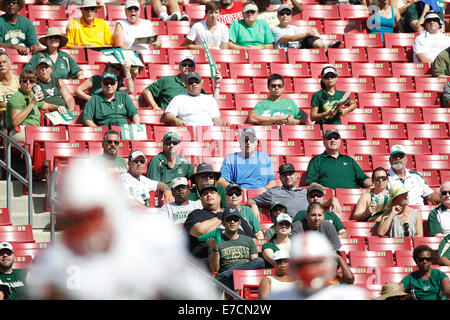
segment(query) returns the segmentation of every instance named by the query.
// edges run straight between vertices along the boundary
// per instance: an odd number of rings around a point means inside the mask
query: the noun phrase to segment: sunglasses
[[[86,8],[82,8],[82,10],[89,11],[96,11],[97,9],[97,7],[84,7]]]
[[[62,38],[59,36],[48,36],[48,39],[54,39],[59,40]]]
[[[272,84],[271,83],[270,88],[282,88],[285,86],[282,84]]]
[[[104,84],[102,85],[109,86],[114,86],[116,83],[116,81],[110,80],[106,80],[102,82]]]
[[[409,224],[408,223],[404,223],[403,225],[404,235],[406,237],[410,236],[409,228]]]
[[[392,157],[394,159],[403,159],[405,156],[405,154],[401,153],[395,153],[397,154],[393,154]]]
[[[374,181],[378,181],[376,182],[383,181],[387,181],[387,176],[376,176],[378,177],[374,177]]]
[[[113,144],[117,146],[120,144],[120,141],[114,140],[108,140],[105,142],[109,145]]]
[[[321,198],[325,195],[321,193],[314,193],[312,194],[311,194],[306,195],[310,198]]]
[[[325,79],[333,79],[338,77],[335,75],[326,75],[322,77]]]
[[[182,63],[181,66],[184,67],[188,67],[193,68],[195,65],[192,63]]]
[[[283,15],[290,16],[291,15],[291,11],[283,11],[278,14],[281,16],[285,16]]]
[[[334,136],[329,136],[325,139],[330,140],[338,140],[341,138],[338,136],[332,135]]]
[[[199,178],[200,177],[204,179],[214,179],[215,177],[215,175],[211,173],[205,173],[203,174],[199,174]]]
[[[175,145],[177,145],[181,142],[179,141],[166,141],[165,140],[164,145],[169,146],[172,144]]]
[[[431,262],[432,260],[432,258],[430,257],[420,257],[419,256],[418,261],[422,262],[426,261],[427,262]]]
[[[254,10],[249,10],[244,13],[249,14],[251,14],[252,15],[256,13],[256,11]]]
[[[199,80],[195,79],[194,80],[190,80],[188,81],[188,85],[197,84],[201,83],[200,82]]]
[[[141,164],[145,164],[146,161],[142,159],[137,159],[132,161],[136,164],[140,163]]]
[[[273,261],[277,264],[286,263],[289,261],[286,259],[280,259]]]
[[[232,196],[234,195],[239,197],[240,195],[241,197],[242,193],[241,191],[230,191],[226,193],[226,195],[231,197]]]
[[[234,222],[239,222],[240,220],[240,218],[238,217],[230,217],[228,218],[227,219],[226,217],[225,222],[229,222],[228,223],[233,221]]]
[[[19,1],[17,0],[6,0],[5,3],[6,4],[19,4]]]
[[[424,22],[427,23],[431,22],[435,22],[439,23],[440,21],[440,19],[436,18],[432,18],[434,19],[428,19]]]
[[[254,143],[256,140],[256,138],[252,138],[246,137],[243,139],[241,140],[246,143],[249,142]]]
[[[141,9],[137,7],[130,7],[126,9],[129,11],[138,11]]]
[[[22,79],[22,81],[21,79],[22,83],[30,83],[31,84],[36,82],[36,80],[34,79]]]
[[[450,191],[442,191],[439,193],[443,196],[450,195]]]

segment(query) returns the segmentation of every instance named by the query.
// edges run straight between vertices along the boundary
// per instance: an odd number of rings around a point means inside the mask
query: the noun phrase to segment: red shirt
[[[226,9],[222,8],[221,11],[218,21],[223,23],[227,25],[228,28],[233,20],[239,20],[243,19],[242,12],[243,7],[245,3],[246,2],[240,1],[234,1],[233,5],[230,9]]]

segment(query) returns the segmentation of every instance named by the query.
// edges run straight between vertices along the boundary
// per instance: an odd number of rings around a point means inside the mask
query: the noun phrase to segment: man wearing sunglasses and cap
[[[210,126],[215,125],[217,126],[230,125],[222,120],[220,113],[218,104],[216,100],[213,96],[201,93],[203,81],[200,75],[195,72],[186,74],[184,83],[187,89],[187,93],[176,96],[170,101],[161,120],[169,126]]]
[[[29,274],[27,269],[15,269],[13,268],[15,256],[14,253],[14,248],[12,244],[8,242],[0,242],[0,284],[4,284],[8,285],[10,295],[6,297],[9,300],[27,300],[28,296],[26,291]]]
[[[206,185],[212,184],[216,185],[219,194],[221,198],[221,208],[223,209],[227,207],[227,204],[225,194],[226,189],[222,185],[218,185],[217,182],[221,176],[220,172],[214,170],[213,166],[206,162],[202,162],[204,163],[199,164],[196,171],[190,178],[191,181],[194,185],[190,193],[189,200],[196,201],[201,199],[199,191]]]
[[[166,109],[169,104],[175,96],[186,94],[188,91],[186,84],[186,76],[191,73],[195,73],[196,62],[195,57],[191,55],[185,55],[180,58],[179,67],[180,73],[175,76],[165,76],[160,78],[144,89],[142,93],[145,102],[155,110]],[[214,97],[217,101],[219,100],[220,82],[222,78],[220,73],[217,73],[215,78]],[[206,93],[202,88],[199,92]]]
[[[441,202],[439,194],[429,187],[427,183],[419,173],[413,170],[406,169],[406,165],[408,160],[404,146],[400,145],[395,145],[391,147],[389,160],[391,167],[388,172],[388,183],[387,187],[389,190],[394,183],[401,182],[411,191],[408,192],[409,202],[410,205],[424,205],[424,199],[430,201],[437,203]]]
[[[163,137],[163,151],[152,158],[149,162],[146,176],[153,180],[160,181],[168,185],[169,185],[174,178],[181,177],[190,178],[195,170],[195,166],[191,164],[188,159],[180,155],[180,138],[177,132],[169,131]]]
[[[104,126],[127,124],[129,119],[133,124],[140,124],[140,119],[137,109],[129,95],[124,92],[117,91],[118,82],[116,74],[113,72],[104,72],[102,75],[102,92],[99,94],[94,94],[91,98],[85,105],[82,120],[84,125],[89,127]]]
[[[424,30],[421,34],[416,37],[414,42],[413,49],[413,63],[433,63],[438,54],[445,49],[450,46],[450,38],[445,35],[441,30],[443,23],[437,13],[433,11],[428,11],[424,18],[423,26]]]
[[[404,19],[404,32],[411,33],[421,33],[424,27],[423,24],[425,16],[429,11],[439,12],[438,14],[441,21],[445,21],[444,17],[445,7],[445,2],[441,0],[420,0],[414,2],[410,4],[402,15]]]
[[[128,172],[121,174],[119,179],[123,189],[123,191],[130,204],[135,207],[149,208],[150,192],[158,190],[163,194],[167,202],[172,202],[173,200],[172,193],[166,184],[160,181],[151,180],[143,175],[146,168],[147,159],[143,152],[139,150],[135,150],[129,154],[128,161]]]
[[[19,11],[25,7],[25,0],[2,0],[0,3],[0,10],[6,12],[0,16],[0,47],[7,49],[15,49],[19,54],[24,55],[33,54],[41,50],[33,23],[28,19],[19,14]]]
[[[334,129],[328,129],[324,135],[323,142],[325,149],[324,153],[314,156],[309,162],[306,174],[306,185],[318,184],[323,187],[335,189],[336,188],[344,188],[355,189],[359,187],[366,188],[372,186],[372,181],[364,172],[358,164],[352,157],[343,154],[339,152],[342,142],[341,137],[338,131]]]

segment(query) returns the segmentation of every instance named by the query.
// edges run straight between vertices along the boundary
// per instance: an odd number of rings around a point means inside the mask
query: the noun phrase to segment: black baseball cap
[[[236,208],[232,207],[227,207],[223,212],[222,216],[222,220],[226,220],[228,218],[233,216],[237,216],[237,217],[241,218],[241,217],[238,210]]]
[[[210,190],[211,190],[211,189],[216,191],[217,193],[217,189],[216,185],[212,184],[208,184],[206,185],[199,191],[201,197],[205,191]]]
[[[279,168],[279,174],[282,174],[288,172],[294,172],[296,171],[293,165],[294,164],[289,163],[286,163],[282,164]]]

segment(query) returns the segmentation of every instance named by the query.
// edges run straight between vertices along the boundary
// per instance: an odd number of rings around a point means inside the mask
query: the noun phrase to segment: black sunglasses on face
[[[333,79],[338,77],[335,75],[326,75],[322,77],[325,79]]]
[[[204,179],[214,179],[215,177],[215,175],[211,173],[205,173],[203,174],[199,174],[199,178],[200,177]]]
[[[239,222],[240,220],[240,218],[238,217],[230,217],[226,219],[225,218],[225,222],[229,222],[228,223],[233,221],[235,222]]]
[[[240,195],[241,197],[242,193],[241,191],[230,191],[226,193],[228,197],[229,195],[230,197],[234,195],[239,197]]]
[[[190,80],[188,81],[188,85],[197,84],[201,83],[200,82],[199,80],[195,79],[194,80]]]
[[[113,144],[117,146],[120,144],[120,141],[114,140],[108,140],[105,142],[109,145]]]
[[[256,140],[256,138],[252,138],[246,137],[243,139],[241,140],[246,143],[249,142],[254,143]]]
[[[97,9],[97,7],[86,7],[81,9],[84,9],[82,10],[89,11],[96,11]]]
[[[341,138],[338,136],[336,136],[332,135],[334,136],[329,136],[325,139],[330,140],[338,140]]]
[[[139,11],[139,8],[137,7],[130,7],[126,9],[129,11]]]
[[[444,190],[439,193],[443,196],[450,195],[450,191],[446,191]]]
[[[193,68],[195,65],[191,63],[182,63],[181,65],[182,67],[186,67]]]
[[[320,193],[314,193],[306,195],[310,198],[316,198],[314,197],[320,198],[324,196],[324,194]]]
[[[273,88],[283,88],[284,85],[282,84],[271,84],[270,87]]]
[[[181,142],[177,141],[166,141],[165,140],[164,145],[169,146],[172,144],[175,145],[177,145]]]
[[[145,164],[146,161],[142,159],[137,159],[132,161],[136,164],[141,163],[141,164]]]
[[[283,11],[279,13],[280,16],[284,16],[285,15],[290,16],[291,15],[291,11]]]
[[[29,84],[35,83],[35,79],[22,79],[22,81],[21,79],[22,83],[31,83]]]
[[[374,181],[378,181],[377,182],[382,180],[383,181],[387,181],[387,176],[377,176],[379,177],[374,177]]]
[[[430,257],[420,257],[419,256],[418,261],[423,262],[425,261],[430,262],[432,261],[432,258]]]
[[[110,80],[106,80],[102,82],[103,84],[103,85],[107,86],[111,85],[112,86],[116,84],[116,81]]]

